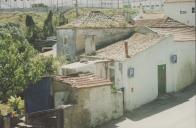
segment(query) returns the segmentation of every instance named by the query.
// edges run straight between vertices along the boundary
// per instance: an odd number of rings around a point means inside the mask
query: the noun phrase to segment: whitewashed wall
[[[166,15],[178,21],[188,25],[195,26],[195,13],[192,13],[192,8],[195,7],[195,3],[193,2],[181,2],[177,3],[166,3],[164,7],[164,11]],[[184,14],[180,14],[180,11],[184,11],[185,12]]]
[[[168,37],[160,42],[160,43],[142,52],[130,59],[123,63],[123,76],[119,70],[119,65],[117,62],[115,67],[116,77],[116,84],[118,88],[125,87],[125,102],[126,110],[131,110],[151,101],[157,98],[158,94],[158,65],[166,64],[166,92],[173,92],[183,88],[184,87],[189,85],[194,82],[195,74],[195,43],[180,42],[174,43],[174,42],[172,37]],[[129,67],[133,67],[135,71],[134,77],[128,79],[127,71]],[[173,54],[177,54],[178,58],[177,64],[172,64],[170,61],[170,56]]]
[[[196,56],[196,42],[194,41],[188,41],[186,42],[175,42],[175,48],[173,49],[173,53],[174,51],[175,50],[178,56],[178,60],[177,64],[173,65],[173,74],[174,83],[176,86],[176,91],[180,90],[187,86],[188,85],[192,84],[195,80],[196,83],[196,66],[195,62]]]
[[[99,125],[112,119],[115,119],[122,116],[123,114],[123,100],[122,93],[120,92],[114,93],[113,94],[110,86],[102,86],[104,87],[91,88],[89,94],[89,100],[88,98],[85,102],[84,108],[89,110],[89,111],[91,114],[91,126],[94,126],[92,127]]]
[[[167,70],[166,68],[167,76],[167,92],[175,91],[174,90],[174,85],[170,84],[172,80],[169,75],[171,70],[170,67],[170,58],[169,51],[172,47],[172,38],[167,38],[160,43],[150,48],[145,50],[145,51],[140,53],[127,61],[126,64],[124,76],[127,78],[125,83],[126,83],[125,89],[126,105],[127,110],[131,110],[151,101],[157,98],[158,94],[158,81],[157,66],[161,64],[166,64]],[[128,68],[130,68],[130,67],[134,68],[134,77],[130,78],[128,78],[127,73]]]

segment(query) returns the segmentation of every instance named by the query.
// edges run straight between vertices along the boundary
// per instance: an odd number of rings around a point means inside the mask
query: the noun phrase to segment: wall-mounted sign
[[[171,63],[175,64],[176,62],[177,64],[177,55],[171,55],[170,59]]]
[[[129,78],[134,77],[134,68],[129,68],[128,71],[128,77],[131,77]]]

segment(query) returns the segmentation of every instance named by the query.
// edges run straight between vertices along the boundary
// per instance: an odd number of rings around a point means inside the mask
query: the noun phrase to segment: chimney
[[[129,58],[128,49],[128,42],[124,42],[125,52],[125,57],[128,58]]]
[[[96,52],[96,47],[94,37],[95,39],[95,35],[86,35],[85,40],[85,54],[88,55],[94,55]]]

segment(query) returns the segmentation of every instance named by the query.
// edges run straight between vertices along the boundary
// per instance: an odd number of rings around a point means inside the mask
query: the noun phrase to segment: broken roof
[[[109,80],[107,80],[94,75],[90,73],[82,73],[80,74],[76,74],[65,76],[56,76],[53,78],[57,81],[59,81],[69,85],[72,87],[77,88],[87,88],[92,87],[103,86],[110,85],[113,83]]]
[[[164,17],[162,18],[152,18],[144,19],[146,18],[141,18],[136,21],[135,26],[147,26],[151,28],[153,30],[162,34],[172,34],[174,36],[174,40],[177,41],[183,42],[188,41],[194,41],[196,40],[195,33],[195,27],[191,26],[188,26],[173,19],[168,17]],[[146,15],[148,15],[147,13]]]
[[[122,16],[118,15],[120,16],[113,16],[113,17],[105,15],[105,14],[99,11],[93,11],[91,12],[85,16],[81,17],[70,23],[63,26],[57,27],[60,28],[110,28],[117,27],[115,28],[122,27],[127,27],[131,26],[126,22],[126,19]]]
[[[157,33],[152,32],[150,33],[144,34],[140,33],[136,33],[128,39],[126,40],[120,41],[118,42],[101,49],[97,51],[95,57],[100,58],[110,59],[114,60],[118,60],[120,61],[126,59],[125,53],[125,49],[124,42],[128,42],[128,49],[130,58],[141,52],[150,47],[154,45],[160,41],[164,36],[162,35],[157,34]]]

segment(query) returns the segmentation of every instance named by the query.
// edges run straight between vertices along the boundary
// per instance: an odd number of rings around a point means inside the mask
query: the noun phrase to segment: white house
[[[123,0],[78,0],[79,7],[90,7],[105,8],[122,8],[123,6]]]
[[[164,11],[167,16],[180,22],[190,26],[195,26],[195,12],[196,14],[195,3],[196,5],[195,0],[166,0],[165,2]]]

